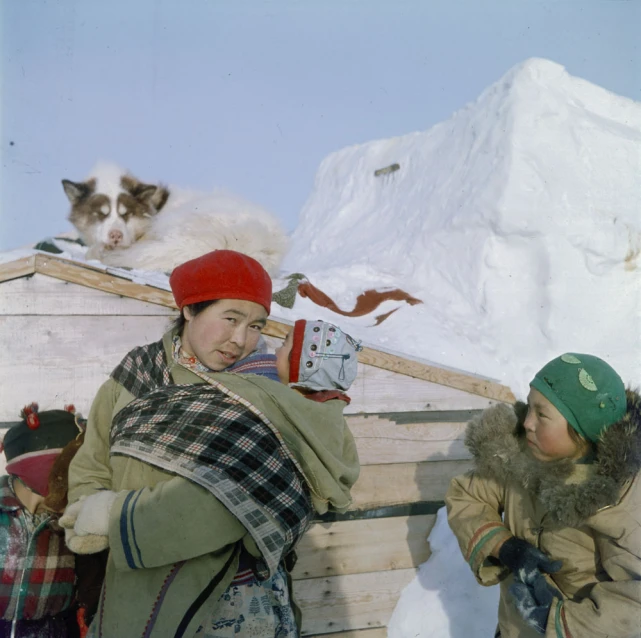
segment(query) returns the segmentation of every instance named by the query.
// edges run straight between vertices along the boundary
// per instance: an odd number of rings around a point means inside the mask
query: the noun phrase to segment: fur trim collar
[[[641,468],[641,397],[638,392],[627,389],[627,412],[621,420],[607,429],[596,445],[596,457],[593,463],[587,466],[564,460],[544,463],[534,458],[527,447],[523,425],[527,409],[526,404],[518,403],[514,406],[499,404],[488,409],[468,424],[466,435],[466,444],[475,459],[477,476],[509,483],[516,483],[537,496],[549,512],[550,522],[557,527],[576,527],[602,509],[617,504],[627,486]]]

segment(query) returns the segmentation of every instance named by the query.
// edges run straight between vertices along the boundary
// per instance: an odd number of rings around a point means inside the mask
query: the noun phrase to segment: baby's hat
[[[334,390],[347,391],[356,377],[358,364],[357,353],[362,350],[361,343],[342,331],[339,327],[321,320],[312,321],[298,320],[294,326],[293,340],[290,358],[290,385],[299,388],[305,388],[313,391]]]

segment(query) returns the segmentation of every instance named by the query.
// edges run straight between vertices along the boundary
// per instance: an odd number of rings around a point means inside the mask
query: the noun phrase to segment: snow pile
[[[404,306],[376,328],[372,318],[347,319],[299,298],[292,311],[274,307],[273,314],[284,318],[317,317],[333,321],[373,345],[499,380],[523,397],[529,380],[543,363],[565,351],[587,351],[608,359],[629,382],[641,382],[641,301],[640,286],[641,217],[641,105],[571,76],[557,63],[534,58],[515,67],[474,102],[428,131],[351,147],[328,156],[319,167],[313,191],[303,210],[283,267],[288,272],[302,272],[342,307],[350,310],[357,295],[367,288],[399,287],[424,301],[424,305]],[[375,171],[397,163],[400,169],[376,176]],[[380,313],[400,304],[386,302]]]
[[[497,624],[499,587],[482,587],[478,585],[468,565],[461,554],[456,540],[448,527],[446,509],[442,507],[438,512],[436,522],[429,537],[431,556],[419,569],[417,578],[407,586],[388,624],[388,638],[469,638],[475,636],[493,636]]]

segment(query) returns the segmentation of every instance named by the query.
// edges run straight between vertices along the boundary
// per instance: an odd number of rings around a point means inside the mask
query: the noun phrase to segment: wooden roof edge
[[[36,254],[19,258],[13,261],[0,264],[0,283],[6,281],[27,276],[34,274],[36,266]]]
[[[172,308],[176,308],[172,293],[149,284],[141,284],[114,273],[86,264],[43,253],[37,253],[5,264],[0,264],[0,282],[37,273],[118,295]],[[386,370],[464,391],[500,402],[514,403],[516,399],[509,388],[493,381],[462,372],[442,368],[371,348],[366,346],[359,355],[360,362]],[[284,338],[292,326],[270,318],[264,331],[269,336]]]

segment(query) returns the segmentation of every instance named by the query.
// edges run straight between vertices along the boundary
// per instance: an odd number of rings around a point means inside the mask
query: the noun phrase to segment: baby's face
[[[276,366],[279,378],[282,383],[287,384],[289,383],[290,375],[290,356],[293,344],[293,327],[286,337],[282,345],[275,350],[276,362]]]

